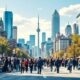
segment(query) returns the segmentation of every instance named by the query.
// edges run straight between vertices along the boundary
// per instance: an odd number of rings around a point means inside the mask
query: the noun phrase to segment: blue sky
[[[40,22],[41,32],[45,31],[46,33],[47,31],[47,37],[51,36],[51,25],[52,15],[55,9],[57,9],[60,14],[61,23],[60,28],[61,26],[61,30],[64,34],[64,30],[67,23],[70,22],[71,26],[72,24],[72,23],[76,21],[76,17],[77,15],[80,11],[80,0],[0,0],[0,7],[3,12],[4,10],[4,9],[7,5],[7,10],[9,10],[13,11],[14,15],[15,13],[14,18],[14,25],[17,25],[18,27],[18,38],[20,38],[21,37],[26,39],[27,41],[29,37],[27,37],[31,34],[35,34],[36,36],[37,20],[37,16],[39,12],[40,18]],[[31,24],[32,22],[32,26]]]
[[[25,15],[27,17],[36,16],[38,11],[38,7],[39,8],[42,10],[40,12],[39,10],[41,17],[50,19],[51,16],[54,11],[54,9],[57,9],[58,10],[64,7],[68,7],[67,6],[76,4],[80,3],[80,0],[0,0],[0,7],[5,7],[7,4],[8,9],[13,11],[22,15]]]

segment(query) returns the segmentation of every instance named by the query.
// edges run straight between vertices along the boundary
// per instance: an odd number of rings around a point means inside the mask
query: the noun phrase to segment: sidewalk
[[[36,70],[35,72],[34,70],[32,74],[28,71],[27,73],[25,72],[21,74],[22,73],[18,72],[12,73],[14,72],[10,73],[7,73],[7,75],[11,75],[24,76],[42,76],[46,78],[47,77],[68,77],[73,78],[71,77],[76,78],[80,78],[80,70],[73,70],[72,73],[68,73],[70,72],[65,68],[61,67],[60,69],[60,73],[58,75],[57,73],[53,71],[54,72],[50,72],[50,69],[45,67],[42,72],[42,74],[37,74]]]

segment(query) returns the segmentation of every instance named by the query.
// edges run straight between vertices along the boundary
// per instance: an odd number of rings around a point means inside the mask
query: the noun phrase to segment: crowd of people
[[[0,57],[0,72],[10,72],[15,71],[19,72],[20,71],[22,73],[24,73],[24,71],[28,72],[29,70],[31,74],[34,70],[35,71],[39,74],[41,74],[41,73],[45,66],[48,67],[50,67],[50,70],[51,72],[56,71],[58,74],[60,72],[60,68],[63,67],[67,68],[68,71],[69,69],[70,74],[74,68],[74,71],[76,67],[76,69],[80,69],[80,59],[75,58],[67,59],[61,59],[57,58],[57,59],[52,58],[48,59],[42,59],[40,56],[39,59],[33,59],[35,58],[28,59],[22,58],[12,57],[14,58],[10,57]]]

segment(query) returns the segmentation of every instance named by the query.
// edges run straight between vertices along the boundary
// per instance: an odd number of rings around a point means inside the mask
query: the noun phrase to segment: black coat
[[[56,60],[55,63],[55,65],[58,69],[60,66],[60,60]]]

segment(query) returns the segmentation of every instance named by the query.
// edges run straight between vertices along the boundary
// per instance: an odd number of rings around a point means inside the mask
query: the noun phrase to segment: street
[[[5,76],[7,77],[0,78],[0,80],[80,80],[80,78],[69,78],[57,77],[47,77],[45,78],[41,76]]]
[[[58,74],[55,72],[50,72],[50,69],[48,68],[44,68],[44,69],[41,75],[39,73],[38,75],[36,71],[35,71],[31,74],[30,72],[26,73],[26,72],[22,74],[19,72],[5,73],[1,73],[0,76],[0,80],[80,80],[80,71],[78,70],[76,70],[71,73],[68,72],[67,69],[63,68],[60,69],[60,73]]]

